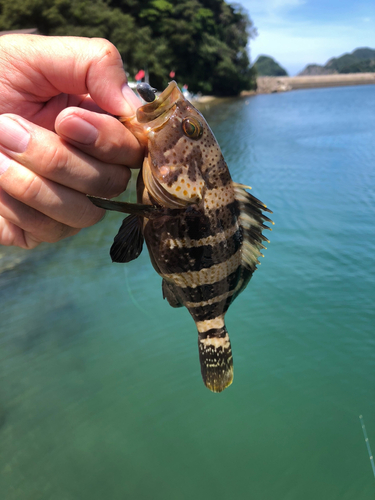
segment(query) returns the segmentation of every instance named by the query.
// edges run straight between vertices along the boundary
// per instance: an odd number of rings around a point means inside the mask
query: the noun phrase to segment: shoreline
[[[316,75],[306,76],[299,76],[289,77],[285,76],[281,77],[257,77],[257,83],[258,87],[256,92],[243,92],[242,95],[249,95],[271,93],[302,89],[320,88],[329,87],[345,86],[360,85],[375,84],[375,73],[351,73],[347,74]]]
[[[320,75],[312,75],[288,77],[289,76],[275,77],[257,77],[257,90],[242,91],[239,96],[246,97],[262,94],[266,94],[284,92],[294,90],[334,87],[375,84],[375,72],[370,73],[358,73],[342,74]],[[220,102],[224,99],[229,99],[231,98],[220,97],[209,95],[202,95],[204,96],[194,97],[190,100],[198,109],[203,110],[212,105]]]

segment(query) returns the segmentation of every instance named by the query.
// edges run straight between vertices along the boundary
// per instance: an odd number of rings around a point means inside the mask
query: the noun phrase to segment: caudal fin
[[[224,325],[222,328],[214,328],[204,332],[199,332],[198,343],[202,377],[207,388],[214,392],[221,392],[231,384],[233,380],[233,361],[230,341],[228,333]]]

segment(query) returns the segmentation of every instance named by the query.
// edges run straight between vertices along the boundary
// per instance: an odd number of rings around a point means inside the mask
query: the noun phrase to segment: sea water
[[[375,447],[375,85],[297,91],[229,100],[204,111],[221,146],[235,181],[253,186],[252,193],[272,209],[275,223],[262,264],[226,316],[232,343],[235,369],[234,384],[221,394],[210,393],[201,382],[195,325],[185,309],[173,309],[162,298],[160,277],[152,269],[146,250],[137,260],[126,265],[112,264],[107,252],[122,220],[121,214],[110,213],[100,224],[56,245],[43,245],[32,251],[0,248],[0,498],[6,500],[225,500],[372,500],[375,495],[375,482],[359,418],[362,413],[373,452]]]

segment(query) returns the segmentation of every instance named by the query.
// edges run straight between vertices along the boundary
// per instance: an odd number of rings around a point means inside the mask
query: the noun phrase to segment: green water
[[[375,496],[375,482],[358,415],[364,417],[370,444],[375,453],[375,85],[289,92],[228,101],[204,112],[218,139],[235,180],[253,186],[253,193],[273,209],[275,224],[265,256],[246,291],[232,305],[226,317],[234,354],[235,381],[223,394],[212,394],[201,383],[195,325],[186,310],[170,308],[162,299],[160,279],[152,269],[146,252],[129,265],[112,264],[107,253],[122,217],[111,213],[100,224],[56,245],[44,245],[31,252],[0,248],[0,500],[225,500],[372,500]]]

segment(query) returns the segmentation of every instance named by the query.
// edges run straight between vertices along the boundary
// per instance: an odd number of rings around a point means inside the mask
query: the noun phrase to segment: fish
[[[145,150],[144,161],[137,179],[137,203],[128,203],[90,196],[90,200],[99,207],[129,214],[123,221],[110,250],[111,259],[115,262],[129,263],[140,255],[145,241],[154,270],[162,277],[162,295],[173,308],[186,307],[194,320],[198,334],[198,349],[203,381],[208,389],[216,393],[221,392],[233,382],[233,359],[230,339],[224,319],[229,306],[246,287],[258,265],[264,243],[270,241],[261,233],[265,229],[272,229],[264,222],[274,223],[263,213],[272,211],[248,191],[249,187],[233,181],[219,145],[205,118],[183,95],[173,80],[157,98],[153,92],[145,90],[144,94],[149,101],[138,108],[134,116],[119,119],[136,137]]]

